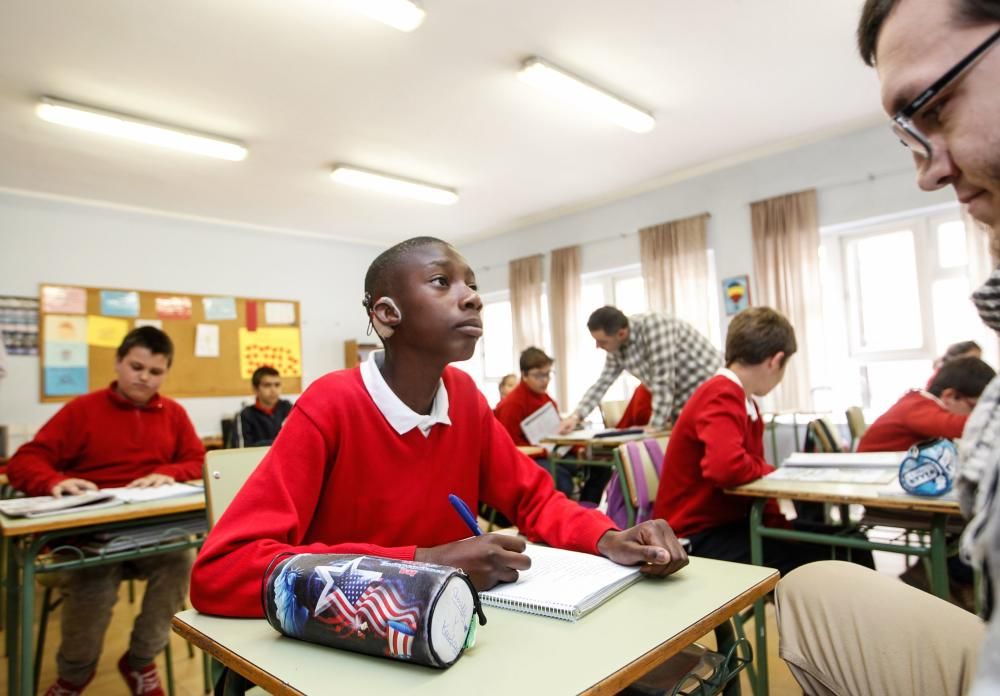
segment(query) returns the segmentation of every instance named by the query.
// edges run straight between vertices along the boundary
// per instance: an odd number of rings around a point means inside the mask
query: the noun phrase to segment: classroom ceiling
[[[861,0],[617,0],[422,0],[427,19],[414,33],[402,33],[354,12],[347,0],[173,0],[164,3],[129,0],[2,0],[0,7],[0,187],[383,245],[417,234],[432,234],[457,242],[473,240],[641,190],[683,172],[870,124],[879,117],[877,80],[856,56],[852,36]],[[172,153],[56,126],[39,120],[32,109],[43,94],[245,141],[250,157],[237,163]],[[521,60],[536,54],[608,88],[654,113],[657,128],[641,135],[563,106],[515,77]],[[330,167],[339,161],[454,187],[460,202],[448,207],[406,201],[337,185],[329,179]]]

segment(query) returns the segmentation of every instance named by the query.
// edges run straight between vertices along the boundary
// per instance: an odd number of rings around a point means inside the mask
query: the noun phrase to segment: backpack
[[[618,527],[623,529],[651,518],[662,469],[664,454],[660,442],[653,437],[642,441],[646,455],[645,459],[638,442],[631,442],[621,446],[619,450],[621,469],[618,476],[613,477],[607,488],[607,514]],[[626,502],[625,495],[629,495],[629,501],[634,512],[634,520],[629,521],[629,506]],[[623,456],[623,448],[628,456]]]

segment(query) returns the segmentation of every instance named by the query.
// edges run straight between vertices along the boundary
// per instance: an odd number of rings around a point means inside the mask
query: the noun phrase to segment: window
[[[985,348],[993,344],[968,298],[971,292],[969,251],[965,226],[956,210],[905,217],[877,224],[856,226],[823,233],[821,256],[824,289],[824,303],[828,326],[829,384],[819,387],[830,392],[831,407],[838,409],[860,404],[877,415],[894,403],[907,390],[925,385],[932,373],[934,360],[953,342],[976,339]]]

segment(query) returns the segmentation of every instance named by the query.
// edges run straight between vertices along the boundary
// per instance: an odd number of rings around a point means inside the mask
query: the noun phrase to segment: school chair
[[[605,428],[615,428],[624,414],[627,404],[626,400],[612,400],[601,402],[599,405]]]
[[[837,427],[826,416],[807,422],[805,440],[803,447],[804,452],[837,453],[848,451]],[[797,500],[793,502],[797,517],[801,520],[822,524],[829,523],[829,505],[824,503],[801,501]],[[842,524],[847,524],[849,520],[849,506],[839,504],[838,508]]]
[[[851,406],[845,411],[848,426],[851,438],[850,451],[856,451],[859,442],[867,428],[863,411],[860,406]]]
[[[638,522],[650,519],[659,484],[663,459],[668,437],[646,439],[639,442],[632,442],[620,445],[614,452],[614,467],[618,478],[624,509],[623,528],[634,526]],[[615,515],[610,507],[614,501],[609,490],[609,515],[614,519]]]

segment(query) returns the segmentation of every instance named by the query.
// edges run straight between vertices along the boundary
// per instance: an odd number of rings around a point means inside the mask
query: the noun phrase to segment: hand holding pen
[[[501,582],[512,582],[517,580],[519,571],[528,569],[531,564],[530,558],[523,553],[526,545],[523,539],[514,536],[499,534],[483,534],[470,508],[457,495],[450,495],[447,501],[442,500],[441,504],[450,504],[475,537],[437,546],[417,549],[414,560],[461,568],[470,578],[477,590],[486,590]]]

